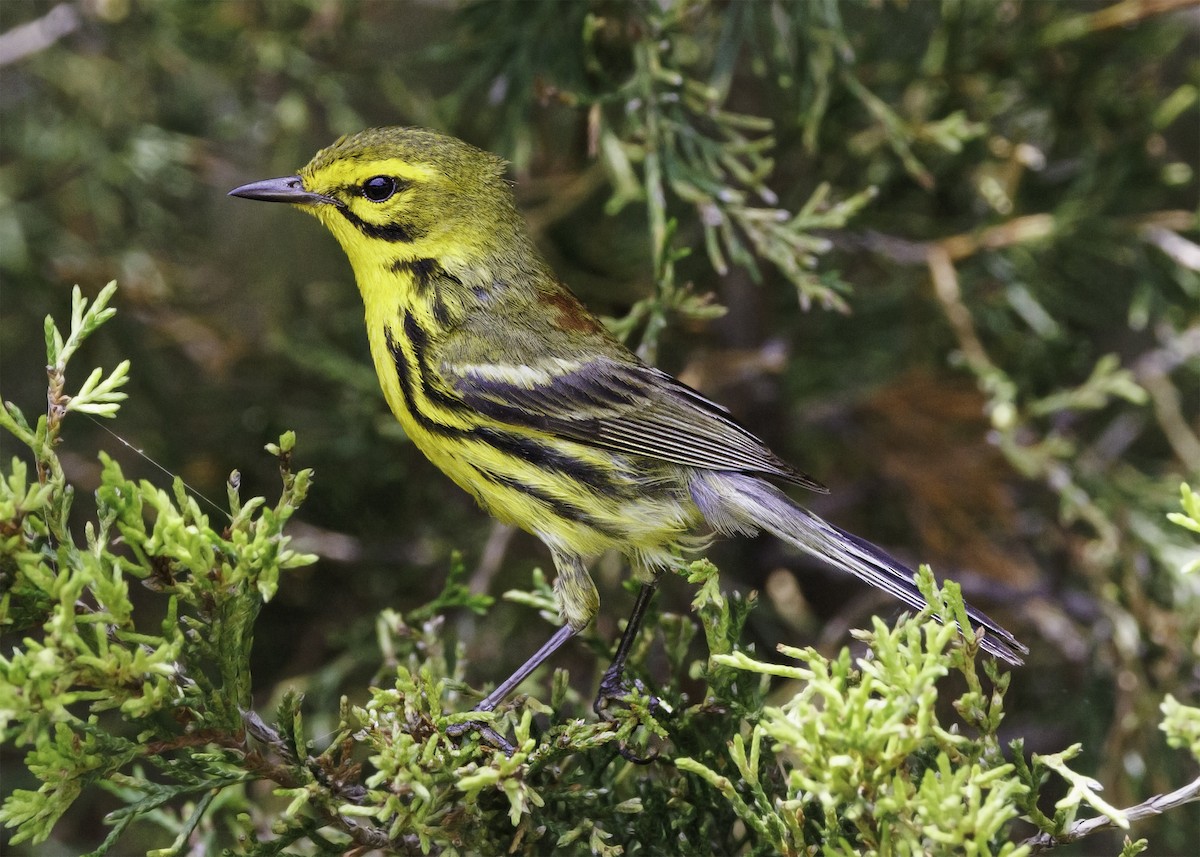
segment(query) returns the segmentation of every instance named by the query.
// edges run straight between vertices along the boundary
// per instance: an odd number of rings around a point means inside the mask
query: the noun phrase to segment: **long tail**
[[[753,476],[727,471],[697,471],[689,484],[690,494],[711,527],[724,534],[753,534],[762,529],[892,595],[916,610],[928,606],[914,582],[914,572],[879,548],[830,524],[797,505],[773,485]],[[1020,665],[1028,651],[1013,635],[976,609],[968,605],[967,614],[972,622],[987,630],[981,645],[986,652],[1013,665]]]

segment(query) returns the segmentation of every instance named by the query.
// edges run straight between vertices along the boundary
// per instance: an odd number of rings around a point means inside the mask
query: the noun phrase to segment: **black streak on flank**
[[[412,369],[391,329],[387,327],[385,334],[388,348],[393,357],[403,398],[407,409],[422,428],[442,437],[483,442],[513,457],[561,474],[611,498],[635,496],[636,490],[629,483],[614,480],[604,468],[571,456],[523,435],[491,427],[460,428],[440,422],[419,408]],[[463,402],[438,390],[428,381],[424,350],[428,342],[427,335],[407,313],[405,319],[405,334],[411,344],[422,393],[427,399],[450,410],[463,411]]]
[[[496,448],[545,469],[557,471],[610,497],[631,496],[630,486],[616,483],[607,471],[599,466],[572,457],[527,437],[508,433],[485,427],[474,429],[474,436]]]
[[[477,472],[494,482],[530,497],[548,507],[561,518],[578,522],[610,537],[622,538],[627,535],[624,531],[603,523],[575,503],[555,496],[543,490],[510,477],[476,467]]]
[[[388,349],[392,356],[401,392],[406,408],[416,422],[423,428],[433,433],[444,435],[454,432],[451,428],[440,423],[433,421],[418,408],[416,403],[410,368],[400,345],[394,337],[391,327],[385,327],[385,336]]]
[[[448,410],[462,412],[470,410],[459,397],[452,396],[437,387],[431,379],[426,354],[429,341],[428,335],[413,315],[406,310],[404,314],[404,333],[410,344],[417,369],[423,395],[428,400]]]
[[[338,206],[336,210],[348,221],[367,237],[378,239],[391,243],[410,243],[417,237],[422,237],[410,228],[397,223],[375,224],[366,222],[344,206]]]

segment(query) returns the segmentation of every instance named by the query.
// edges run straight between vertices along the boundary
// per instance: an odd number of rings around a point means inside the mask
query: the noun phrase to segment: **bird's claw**
[[[645,756],[639,756],[632,751],[623,740],[618,747],[618,751],[622,758],[631,763],[642,766],[649,765],[656,761],[659,757],[659,752],[656,750],[651,750],[649,754]]]
[[[623,671],[610,668],[602,677],[597,695],[593,704],[593,710],[600,718],[610,723],[615,722],[618,718],[609,712],[609,705],[614,702],[624,703],[629,696],[635,694],[645,697],[647,701],[646,708],[652,717],[662,713],[670,714],[672,709],[657,697],[649,693],[641,681],[635,679],[631,681],[624,678]],[[625,760],[638,765],[649,765],[660,757],[658,751],[653,750],[646,756],[635,754],[623,740],[618,747],[618,752]]]
[[[592,707],[597,716],[611,723],[615,718],[607,711],[612,702],[622,702],[633,693],[647,697],[647,707],[652,716],[662,712],[670,713],[668,706],[655,696],[649,693],[642,682],[638,679],[626,680],[622,671],[609,668],[603,675]]]
[[[445,733],[450,739],[458,740],[473,731],[478,732],[483,742],[502,752],[507,756],[511,757],[515,751],[515,746],[487,722],[471,720],[453,724],[446,727]]]

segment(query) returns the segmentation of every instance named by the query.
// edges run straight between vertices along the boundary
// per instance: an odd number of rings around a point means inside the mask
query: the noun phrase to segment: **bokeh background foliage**
[[[112,428],[208,497],[225,498],[228,472],[238,467],[245,496],[278,494],[277,464],[255,450],[294,428],[303,465],[317,474],[290,531],[320,562],[288,574],[256,625],[252,664],[256,707],[268,712],[289,686],[304,690],[308,734],[334,733],[341,694],[360,704],[380,662],[379,605],[407,611],[436,597],[453,565],[474,593],[523,588],[546,558],[536,541],[495,527],[405,443],[379,396],[360,327],[361,311],[344,258],[316,224],[290,211],[228,201],[223,191],[246,180],[290,173],[339,134],[378,124],[424,124],[509,156],[520,202],[559,275],[647,356],[724,403],[789,459],[835,489],[810,503],[821,514],[963,584],[965,593],[1031,645],[1030,663],[1012,674],[1000,736],[1045,754],[1082,744],[1071,765],[1104,784],[1109,802],[1124,807],[1194,779],[1196,762],[1169,748],[1156,727],[1163,698],[1196,701],[1200,576],[1177,573],[1197,549],[1186,531],[1167,523],[1182,479],[1200,474],[1200,254],[1196,234],[1200,14],[1192,3],[908,2],[259,2],[172,3],[84,0],[0,3],[0,366],[3,397],[35,415],[45,398],[41,318],[65,316],[74,282],[90,295],[116,277],[119,314],[88,342],[83,359],[100,366],[131,360],[130,399]],[[741,641],[768,653],[781,640],[835,654],[872,615],[896,616],[894,606],[765,539],[719,544],[711,551],[727,587],[762,592]],[[499,600],[482,616],[458,607],[437,630],[450,653],[461,641],[472,684],[506,675],[546,634],[527,603]],[[130,475],[171,482],[98,426],[76,418],[58,451],[82,517],[102,475],[96,452],[105,449]],[[80,800],[53,834],[63,854],[96,847],[99,816],[119,804],[101,793]],[[1187,853],[1200,820],[1193,803],[1136,828],[1159,853]],[[611,641],[629,601],[611,558],[597,567],[605,603],[596,635]],[[582,645],[558,659],[586,697],[595,654]],[[669,657],[649,646],[640,668],[651,685],[666,686]],[[692,588],[672,580],[661,595],[663,611],[687,615]],[[4,793],[21,786],[21,750],[4,745]],[[1120,841],[1091,838],[1079,853],[1117,852]],[[581,833],[563,845],[599,851],[606,840]],[[134,827],[138,850],[170,843]],[[5,435],[3,461],[23,451]]]

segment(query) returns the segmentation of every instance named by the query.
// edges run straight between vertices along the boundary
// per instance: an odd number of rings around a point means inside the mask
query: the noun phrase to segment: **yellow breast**
[[[563,438],[494,422],[470,408],[445,387],[436,360],[430,355],[438,328],[433,308],[415,299],[412,289],[400,296],[395,288],[389,290],[390,301],[364,289],[371,353],[388,404],[411,440],[434,464],[497,518],[531,532],[550,544],[583,556],[595,556],[612,547],[656,566],[665,563],[674,546],[699,520],[694,505],[665,488],[678,481],[650,473],[646,463]]]

